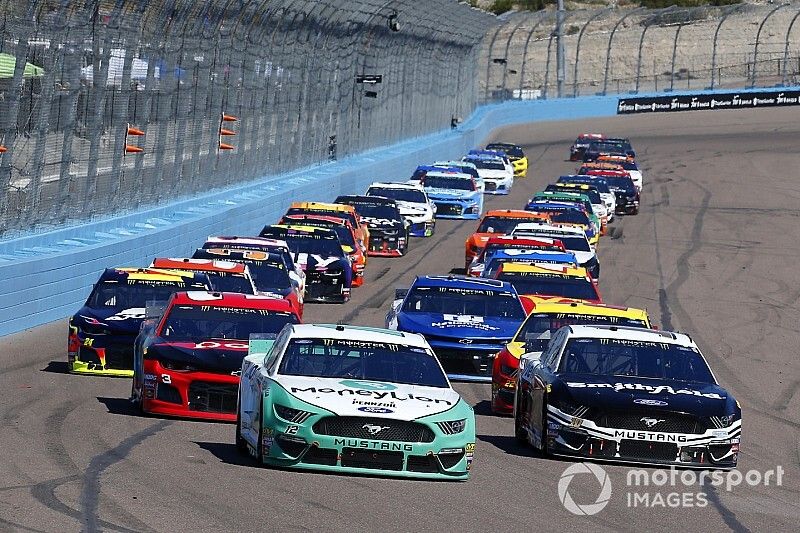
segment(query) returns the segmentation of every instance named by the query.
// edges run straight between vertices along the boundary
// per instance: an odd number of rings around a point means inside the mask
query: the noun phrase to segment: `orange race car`
[[[503,209],[505,210],[492,210],[485,213],[476,230],[467,240],[465,244],[465,269],[468,269],[473,260],[481,251],[490,237],[509,234],[513,231],[517,224],[524,222],[539,222],[550,223],[550,218],[549,214],[522,210]]]
[[[343,250],[347,253],[351,260],[353,273],[352,286],[357,287],[363,285],[364,279],[364,271],[366,263],[366,255],[358,243],[355,230],[348,220],[344,217],[313,214],[305,215],[285,215],[278,224],[312,226],[331,228],[336,232]]]
[[[367,246],[370,236],[367,223],[363,221],[352,206],[342,204],[319,202],[293,202],[285,214],[286,215],[321,214],[324,215],[346,217],[355,230],[355,235],[363,251],[366,252]]]

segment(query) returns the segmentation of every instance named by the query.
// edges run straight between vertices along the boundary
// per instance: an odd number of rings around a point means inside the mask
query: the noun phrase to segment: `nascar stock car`
[[[475,446],[475,424],[473,408],[454,391],[428,343],[419,335],[363,327],[336,325],[287,325],[274,340],[254,338],[250,339],[250,350],[242,365],[235,440],[238,451],[254,455],[259,463],[282,467],[405,477],[465,480],[469,477]]]
[[[596,247],[600,237],[600,228],[592,218],[584,206],[571,202],[563,202],[534,196],[526,205],[525,209],[530,211],[548,214],[554,224],[568,224],[580,227],[585,233],[590,245]]]
[[[589,186],[591,190],[595,190],[601,199],[606,208],[607,217],[609,222],[613,220],[616,209],[616,196],[609,188],[605,178],[597,176],[581,175],[561,175],[556,182],[559,184],[580,184]]]
[[[570,161],[579,161],[583,160],[585,151],[592,141],[602,140],[605,136],[603,134],[595,133],[586,133],[579,135],[570,148]]]
[[[633,308],[571,301],[539,301],[520,327],[512,340],[496,356],[492,370],[492,394],[491,407],[493,412],[499,414],[508,414],[512,412],[517,377],[521,356],[527,352],[530,358],[538,356],[545,350],[553,333],[561,327],[568,325],[606,324],[620,326],[650,328],[649,318],[645,310]]]
[[[418,276],[408,290],[400,289],[396,291],[396,298],[386,316],[386,324],[389,329],[422,334],[430,344],[451,379],[467,381],[489,381],[493,357],[511,338],[525,316],[523,304],[511,284],[493,280],[450,275],[446,276]]]
[[[285,215],[278,224],[291,225],[297,225],[328,228],[333,229],[336,233],[343,250],[349,256],[352,266],[352,287],[358,287],[363,285],[367,255],[357,241],[354,228],[345,218],[323,215],[312,214],[308,215]]]
[[[295,310],[302,318],[304,309],[304,295],[290,277],[280,254],[258,250],[219,248],[208,248],[206,249],[197,249],[193,254],[194,260],[217,260],[221,259],[245,265],[251,272],[256,289],[256,294],[276,298],[282,298],[288,300]]]
[[[594,216],[599,222],[601,226],[601,234],[605,234],[607,224],[610,220],[609,216],[609,212],[605,202],[598,192],[597,188],[592,185],[575,183],[556,183],[547,185],[545,192],[564,193],[569,193],[565,198],[576,198],[581,200],[583,204]]]
[[[294,261],[293,256],[286,241],[256,237],[226,236],[209,236],[201,247],[202,249],[231,250],[257,250],[277,254],[284,266],[293,284],[298,288],[301,303],[305,292],[306,278],[304,270]]]
[[[133,354],[134,342],[144,319],[147,303],[153,301],[167,301],[173,292],[189,290],[211,290],[211,281],[206,273],[150,268],[108,268],[101,275],[83,306],[69,319],[68,334],[68,370],[72,373],[130,377],[133,373]]]
[[[409,183],[376,182],[369,185],[366,195],[382,197],[395,200],[399,212],[409,223],[409,235],[416,237],[429,237],[433,235],[435,228],[435,222],[436,206],[428,197],[422,185]]]
[[[232,292],[246,294],[256,294],[257,290],[249,268],[246,264],[221,260],[185,258],[155,258],[151,263],[150,267],[157,268],[182,270],[205,273],[209,278],[213,291]]]
[[[285,215],[293,215],[312,214],[343,217],[351,224],[355,231],[356,238],[361,245],[364,252],[366,252],[370,236],[367,222],[362,220],[359,215],[353,207],[345,204],[317,202],[293,202],[290,206]]]
[[[563,243],[557,239],[549,238],[536,238],[516,237],[508,235],[501,235],[499,236],[491,237],[486,243],[477,257],[474,258],[467,269],[466,275],[472,276],[481,277],[487,262],[496,252],[503,250],[550,251],[561,252],[566,251]]]
[[[547,238],[559,239],[566,250],[574,253],[581,267],[587,270],[596,282],[600,277],[600,264],[595,250],[590,245],[582,228],[566,225],[552,225],[532,223],[524,223],[517,226],[512,232],[512,237]]]
[[[631,161],[635,161],[635,154],[628,139],[608,138],[591,141],[584,151],[583,158],[583,162],[592,162],[600,160],[619,157],[623,160]]]
[[[603,303],[597,287],[597,283],[585,269],[581,267],[576,268],[567,266],[538,264],[528,264],[509,262],[501,264],[496,273],[494,279],[505,281],[511,284],[519,295],[532,297],[537,301],[544,299],[562,299],[577,300],[592,303]]]
[[[498,152],[488,151],[471,151],[470,154],[464,157],[463,161],[475,165],[480,176],[483,180],[485,185],[484,191],[486,194],[505,195],[509,194],[514,183],[514,172],[513,167],[506,157],[502,154]]]
[[[538,202],[552,202],[562,204],[571,204],[585,213],[589,220],[591,226],[596,233],[598,240],[601,235],[605,234],[607,222],[605,206],[602,207],[602,217],[596,212],[589,195],[569,189],[560,188],[551,183],[545,191],[537,192],[529,201],[529,205]],[[553,215],[551,210],[547,212],[551,214],[551,218],[559,222],[567,222],[561,214]],[[575,224],[580,222],[573,220],[571,223]],[[532,207],[533,211],[537,208]]]
[[[521,147],[515,144],[503,142],[494,142],[489,144],[484,148],[488,151],[498,151],[504,153],[508,158],[512,164],[515,177],[522,177],[526,176],[528,168],[528,159],[525,155]]]
[[[616,214],[638,214],[640,203],[640,194],[629,174],[622,170],[600,170],[590,169],[586,171],[588,175],[603,177],[607,183],[610,190],[615,193],[616,201]]]
[[[741,432],[741,410],[737,401],[718,384],[704,357],[690,337],[684,334],[618,326],[577,325],[561,327],[553,336],[546,350],[540,355],[522,355],[524,369],[519,373],[514,404],[515,434],[518,439],[530,443],[544,453],[594,460],[702,468],[729,469],[737,465]]]
[[[486,256],[486,264],[479,277],[494,279],[496,273],[500,270],[501,266],[507,263],[542,265],[552,265],[578,268],[577,260],[573,252],[561,251],[517,249],[505,249],[496,251]]]
[[[383,197],[360,195],[343,195],[336,198],[336,203],[351,206],[355,209],[363,221],[368,224],[370,237],[367,246],[367,254],[373,256],[382,256],[397,257],[405,255],[408,250],[410,239],[410,223],[401,213],[395,200]]]
[[[286,241],[296,261],[306,273],[306,301],[346,303],[350,298],[353,271],[349,256],[344,251],[336,233],[333,229],[309,226],[279,225],[265,225],[259,236]]]
[[[248,350],[248,341],[252,333],[276,334],[287,324],[299,324],[300,318],[289,302],[283,299],[234,293],[190,291],[175,293],[166,304],[164,309],[145,320],[135,344],[133,381],[131,399],[143,413],[234,422],[236,418],[237,393],[242,361]]]
[[[485,183],[474,164],[460,160],[449,160],[445,161],[437,161],[433,163],[434,167],[442,167],[438,169],[453,172],[457,172],[471,175],[474,179],[478,190],[482,193],[485,191]]]
[[[478,219],[483,211],[483,196],[478,189],[474,180],[469,174],[437,170],[427,172],[420,182],[431,200],[437,207],[436,218],[442,218]]]
[[[484,215],[475,231],[467,240],[465,244],[465,268],[468,269],[473,259],[480,254],[486,242],[492,237],[511,233],[518,224],[525,222],[550,222],[550,216],[546,213],[539,213],[521,210],[502,209],[504,210],[490,210]]]

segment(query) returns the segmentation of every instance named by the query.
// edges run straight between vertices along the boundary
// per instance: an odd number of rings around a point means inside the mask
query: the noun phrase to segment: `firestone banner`
[[[740,92],[646,97],[624,98],[618,99],[617,114],[630,114],[706,110],[743,109],[762,107],[800,106],[800,90],[771,90],[755,92]]]

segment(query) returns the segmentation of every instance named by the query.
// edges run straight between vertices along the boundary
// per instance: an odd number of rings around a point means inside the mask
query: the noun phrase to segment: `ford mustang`
[[[475,449],[475,424],[473,408],[454,391],[429,345],[421,336],[371,328],[337,325],[286,325],[275,340],[252,338],[248,355],[242,364],[235,439],[238,451],[254,456],[260,464],[290,468],[405,477],[464,480],[469,477]]]

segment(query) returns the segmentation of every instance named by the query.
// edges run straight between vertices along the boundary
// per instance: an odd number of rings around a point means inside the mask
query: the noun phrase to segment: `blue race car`
[[[599,239],[599,229],[590,219],[586,211],[577,205],[572,203],[532,199],[525,206],[526,211],[542,212],[550,214],[551,218],[553,224],[569,224],[581,227],[585,232],[587,238],[592,246],[596,245]]]
[[[427,172],[420,182],[423,186],[428,196],[434,203],[437,209],[436,218],[477,219],[481,216],[483,208],[483,196],[472,176],[464,173],[440,170]]]
[[[574,253],[545,250],[503,249],[499,249],[486,256],[486,260],[482,271],[479,277],[490,278],[494,278],[501,265],[508,262],[531,264],[551,264],[561,266],[578,267],[579,265]]]
[[[422,334],[431,346],[451,379],[490,382],[494,356],[509,342],[526,316],[526,312],[518,295],[510,283],[496,280],[451,275],[447,276],[421,276],[416,278],[410,289],[396,289],[396,298],[386,316],[386,328]]]

